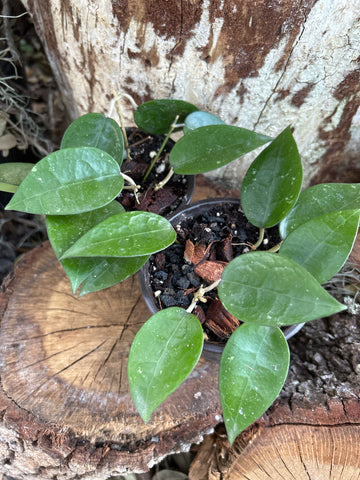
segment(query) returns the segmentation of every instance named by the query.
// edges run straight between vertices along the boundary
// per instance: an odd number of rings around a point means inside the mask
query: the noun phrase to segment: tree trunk
[[[219,115],[226,122],[275,136],[288,125],[292,125],[305,166],[304,185],[314,181],[360,181],[360,168],[357,162],[360,139],[359,132],[360,75],[358,49],[360,6],[358,0],[258,0],[227,1],[221,0],[94,0],[21,0],[31,13],[72,118],[89,111],[109,112],[113,91],[130,93],[139,103],[153,98],[172,97],[194,102],[198,107]],[[248,161],[237,161],[211,175],[237,187],[248,165]],[[124,104],[125,117],[131,122],[132,116],[129,105]]]

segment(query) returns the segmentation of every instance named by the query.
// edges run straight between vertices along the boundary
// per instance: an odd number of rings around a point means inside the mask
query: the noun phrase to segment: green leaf
[[[60,216],[54,216],[50,215],[46,217],[46,222],[48,237],[56,255],[59,258],[83,235],[106,218],[124,212],[124,209],[118,201],[112,201],[111,203],[99,209],[77,215]],[[64,259],[61,263],[71,282],[73,293],[75,293],[77,289],[86,277],[101,264],[103,264],[108,259],[100,258],[78,258]]]
[[[61,259],[73,257],[91,257],[95,256],[116,257],[131,257],[149,255],[165,248],[173,243],[176,238],[176,233],[169,221],[159,215],[153,213],[137,211],[118,214],[106,219],[97,225],[80,238],[72,247],[63,254]]]
[[[257,325],[281,326],[300,323],[331,315],[347,308],[327,293],[310,273],[294,261],[284,256],[273,253],[259,251],[241,255],[230,262],[223,272],[221,281],[218,287],[218,292],[221,300],[226,309],[241,321]]]
[[[182,123],[188,114],[197,110],[197,107],[190,103],[181,100],[167,99],[161,99],[157,100],[154,100],[141,104],[134,113],[134,120],[138,127],[151,134],[160,135],[167,133],[174,121],[177,115],[179,114],[178,123]]]
[[[243,182],[241,194],[241,204],[247,218],[254,226],[268,228],[280,222],[292,208],[300,193],[302,181],[302,168],[301,161],[295,141],[288,126],[266,149],[261,152],[248,169]]]
[[[34,164],[15,162],[11,163],[6,163],[0,164],[0,190],[6,191],[14,194],[18,187],[27,175],[34,165]]]
[[[77,240],[78,240],[86,233],[98,224],[107,218],[125,212],[125,211],[121,204],[114,200],[105,206],[90,212],[86,212],[76,215],[69,215],[65,216],[57,215],[48,215],[46,218],[46,224],[48,236],[55,253],[59,259]]]
[[[128,374],[131,396],[143,420],[147,422],[153,412],[185,379],[191,372],[199,360],[203,345],[203,331],[200,323],[195,316],[178,307],[172,307],[156,313],[143,325],[134,338],[129,354],[128,365]]]
[[[327,184],[319,184],[306,189],[300,195],[294,207],[286,217],[281,222],[279,226],[280,233],[282,238],[286,238],[289,233],[296,229],[302,224],[313,218],[332,212],[360,208],[360,183],[354,184],[329,183]]]
[[[106,258],[100,257],[95,257],[88,259],[68,259],[68,261],[84,260],[97,262],[91,272],[84,280],[79,293],[79,297],[89,293],[101,290],[112,286],[120,282],[121,282],[135,273],[147,262],[150,256],[144,256],[117,258],[112,257]]]
[[[99,149],[91,147],[78,147],[60,150],[52,153],[38,162],[33,168],[21,184],[10,202],[7,206],[6,210],[18,210],[34,214],[57,215],[67,215],[80,213],[101,207],[111,202],[121,191],[124,183],[118,164],[111,156]]]
[[[98,148],[106,152],[115,159],[120,166],[123,160],[124,142],[122,132],[120,127],[115,120],[106,117],[102,114],[98,113],[89,113],[80,117],[71,123],[65,132],[61,144],[61,148],[78,147],[88,146]]]
[[[355,241],[359,223],[360,210],[345,210],[347,211],[333,212],[314,218],[303,224],[289,234],[280,248],[279,254],[283,255],[295,261],[312,274],[321,284],[327,281],[331,278],[339,271],[346,261],[353,247]]]
[[[272,404],[280,392],[286,379],[289,365],[289,351],[287,343],[283,334],[279,328],[242,324],[231,336],[227,343],[221,356],[219,376],[219,387],[225,425],[230,444],[232,444],[237,436],[263,414]]]
[[[176,173],[181,174],[194,174],[207,172],[218,168],[225,165],[247,153],[263,145],[271,140],[271,138],[239,127],[224,125],[210,125],[201,127],[189,132],[178,141],[173,148],[170,154],[169,160]]]

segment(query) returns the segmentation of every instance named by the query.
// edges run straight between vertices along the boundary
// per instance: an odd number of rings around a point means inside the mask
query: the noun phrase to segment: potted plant
[[[173,212],[183,204],[190,201],[194,188],[194,176],[187,176],[186,189],[181,198],[174,198],[175,194],[184,184],[184,176],[178,175],[173,184],[169,201],[169,190],[161,195],[160,201],[154,201],[149,187],[142,188],[128,173],[130,162],[145,178],[143,184],[151,174],[156,179],[165,176],[164,172],[152,173],[160,164],[155,161],[164,161],[161,155],[167,156],[173,145],[169,140],[174,118],[180,118],[197,108],[187,102],[171,101],[171,108],[174,115],[172,120],[164,117],[153,128],[149,127],[145,134],[138,129],[127,134],[123,125],[119,126],[114,120],[98,113],[85,114],[72,122],[64,134],[60,150],[53,152],[34,165],[14,163],[2,164],[0,168],[0,190],[14,194],[6,208],[46,216],[46,225],[49,239],[70,280],[74,294],[80,287],[79,296],[102,289],[120,282],[137,271],[146,261],[151,251],[161,249],[174,241],[175,234],[170,224],[163,216]],[[143,161],[139,162],[139,158],[143,156],[145,147],[147,159],[152,156],[151,168]],[[131,197],[139,203],[140,207],[132,202],[130,211],[125,212],[122,203],[128,208]],[[128,136],[135,141],[129,149]],[[142,121],[146,121],[149,117],[144,113]],[[139,148],[140,152],[135,157],[134,150]],[[87,245],[85,254],[81,245]],[[169,207],[176,199],[175,207]],[[167,131],[167,136],[160,136]]]
[[[233,258],[248,252],[258,239],[258,229],[249,223],[241,209],[239,198],[229,198],[225,197],[202,200],[190,204],[169,219],[177,234],[177,241],[166,249],[151,256],[149,260],[139,271],[139,282],[143,297],[151,313],[155,313],[170,306],[180,306],[187,309],[194,299],[194,294],[201,285],[209,286],[219,279],[224,268]],[[223,307],[214,288],[205,294],[206,303],[197,302],[193,312],[200,321],[204,330],[204,350],[221,354],[227,340],[241,322]],[[277,226],[267,229],[263,243],[259,246],[259,250],[274,249],[281,240]],[[302,328],[303,324],[295,324],[284,328],[284,337],[288,340]]]
[[[265,144],[269,144],[251,165],[243,182],[241,201],[246,217],[259,231],[259,237],[248,254],[233,258],[215,284],[200,288],[190,309],[172,307],[158,312],[146,322],[135,337],[129,356],[129,379],[132,396],[142,418],[147,421],[156,407],[181,384],[195,366],[201,354],[204,338],[200,322],[191,311],[210,289],[217,289],[221,302],[230,313],[243,322],[230,337],[224,349],[221,359],[219,384],[226,428],[231,443],[239,432],[261,415],[276,397],[285,380],[289,361],[288,345],[279,326],[297,324],[346,309],[321,287],[325,276],[333,275],[343,264],[351,250],[359,220],[359,185],[326,185],[301,193],[302,167],[296,144],[288,127],[275,139],[248,130],[223,124],[220,120],[181,101],[155,100],[139,106],[134,116],[139,128],[149,131],[159,125],[167,132],[183,127],[185,134],[171,150],[169,160],[175,173],[187,175],[213,170]],[[126,176],[119,170],[125,154],[120,129],[112,120],[101,117],[101,127],[94,129],[89,137],[85,132],[65,137],[61,148],[36,164],[21,182],[15,177],[15,194],[6,208],[45,215],[50,242],[70,279],[74,294],[80,286],[79,295],[102,289],[121,281],[141,268],[151,254],[163,250],[175,241],[176,233],[168,220],[157,214],[140,211],[125,212],[120,204],[114,200],[123,189]],[[278,223],[283,240],[279,253],[258,251],[265,231]],[[303,248],[310,237],[312,249]]]
[[[189,308],[174,306],[158,311],[141,328],[135,337],[129,355],[128,374],[133,400],[144,421],[148,421],[152,413],[189,375],[199,360],[204,344],[204,334],[200,320],[193,314],[196,303],[205,301],[208,293],[215,289],[224,308],[241,323],[230,336],[223,350],[220,362],[219,387],[225,425],[231,444],[237,435],[262,415],[273,402],[284,385],[289,365],[289,350],[284,334],[280,328],[307,322],[339,312],[347,309],[322,287],[345,263],[352,249],[357,234],[360,212],[360,184],[320,184],[302,191],[302,164],[289,126],[261,152],[248,169],[241,188],[241,205],[248,222],[258,228],[258,238],[248,249],[248,253],[240,255],[228,262],[218,279],[210,285],[201,285],[195,292]],[[227,129],[222,124],[201,127],[186,134],[175,146],[169,160],[176,172],[193,173],[223,161],[222,156],[231,155],[232,142],[222,144],[220,139]],[[280,237],[278,245],[267,251],[261,251],[266,231],[278,225]]]
[[[2,164],[0,171],[0,189],[15,194],[5,209],[45,215],[48,237],[55,252],[70,280],[74,294],[79,288],[79,296],[106,288],[120,282],[139,270],[151,254],[166,247],[174,241],[176,236],[171,224],[161,215],[146,211],[125,211],[120,203],[115,200],[127,188],[132,189],[133,195],[137,199],[139,187],[132,178],[120,169],[125,163],[123,158],[131,158],[126,141],[127,137],[124,126],[120,126],[112,119],[97,113],[89,113],[75,120],[65,132],[60,149],[45,157],[30,169],[21,164]],[[145,180],[154,168],[172,132],[182,126],[181,122],[198,110],[193,104],[179,100],[165,100],[150,101],[139,106],[134,115],[137,125],[150,135],[161,135],[167,132],[161,145],[144,175]],[[232,152],[231,160],[257,147],[269,138],[237,127],[227,127],[235,132],[237,146]],[[162,189],[172,176],[172,170],[157,186]],[[124,188],[125,180],[129,185]]]

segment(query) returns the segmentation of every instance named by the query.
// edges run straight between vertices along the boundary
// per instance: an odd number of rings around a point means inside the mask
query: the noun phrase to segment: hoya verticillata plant
[[[217,287],[219,297],[225,308],[242,322],[229,339],[221,356],[219,376],[219,388],[225,424],[230,442],[234,441],[238,434],[262,415],[273,402],[284,385],[289,365],[289,349],[281,327],[310,321],[337,313],[347,308],[328,293],[321,285],[339,271],[346,261],[355,241],[360,215],[360,184],[323,184],[306,189],[301,194],[302,166],[296,144],[289,128],[287,128],[268,145],[253,162],[247,172],[241,189],[241,205],[248,220],[259,229],[259,240],[250,253],[244,254],[231,261],[224,270],[220,281],[197,292],[195,300],[187,310],[176,306],[160,311],[148,320],[135,336],[129,355],[128,374],[132,398],[143,420],[148,421],[156,408],[183,382],[197,363],[203,349],[203,332],[199,320],[191,313],[198,299],[211,288]],[[226,125],[209,125],[189,132],[178,142],[171,153],[170,160],[175,170],[184,174],[195,173],[209,161],[213,167],[223,162],[222,156],[230,155],[234,150],[232,132]],[[274,251],[257,251],[262,241],[264,230],[278,224],[283,241]],[[217,129],[222,138],[223,132],[229,131],[228,143],[215,142]],[[200,145],[205,146],[206,154],[203,160]]]
[[[115,200],[124,187],[124,177],[129,180],[120,170],[124,155],[124,144],[121,129],[115,121],[100,114],[86,114],[73,122],[65,133],[59,150],[42,159],[22,178],[24,170],[16,164],[16,172],[10,163],[4,168],[1,188],[16,192],[5,209],[46,215],[46,223],[49,239],[55,252],[70,280],[74,294],[81,284],[79,296],[108,287],[120,282],[140,269],[152,253],[168,246],[175,240],[176,235],[170,223],[164,218],[155,214],[141,211],[125,212],[123,207]]]
[[[145,212],[125,212],[121,205],[115,200],[124,187],[124,179],[136,193],[138,188],[130,178],[121,171],[122,162],[127,153],[121,128],[114,120],[98,113],[90,113],[80,117],[69,126],[63,137],[60,150],[52,153],[34,165],[20,164],[6,164],[0,166],[0,189],[15,194],[6,208],[36,214],[46,215],[46,223],[49,239],[55,252],[70,280],[74,294],[80,286],[79,296],[106,288],[120,282],[140,269],[152,254],[170,245],[175,239],[176,235],[169,222],[160,216]],[[135,114],[135,119],[140,127],[152,134],[167,134],[163,146],[169,135],[177,126],[173,121],[186,122],[188,117],[193,118],[188,124],[188,131],[205,123],[222,123],[219,118],[209,115],[204,121],[204,112],[198,112],[195,106],[185,101],[165,99],[152,101],[139,106]],[[226,132],[218,132],[217,141],[224,146],[230,139],[234,147],[223,158],[223,164],[268,142],[270,138],[248,130],[224,125]],[[192,113],[200,115],[200,119],[191,117]],[[208,169],[216,167],[213,161]]]

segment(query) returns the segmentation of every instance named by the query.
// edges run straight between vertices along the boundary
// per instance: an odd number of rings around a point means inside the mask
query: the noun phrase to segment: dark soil
[[[246,217],[239,208],[239,204],[227,203],[221,205],[221,210],[215,206],[203,214],[187,218],[175,227],[177,234],[177,242],[164,251],[152,256],[150,260],[151,286],[155,294],[160,309],[175,306],[186,308],[190,305],[194,293],[201,285],[207,286],[220,277],[222,270],[229,261],[241,254],[249,251],[254,243],[258,240],[259,230],[247,221]],[[194,312],[202,323],[210,341],[224,342],[231,334],[239,324],[238,320],[223,309],[217,295],[216,288],[206,295],[207,302],[197,306]],[[266,250],[276,245],[281,240],[276,227],[266,230],[265,238],[261,249]]]
[[[144,183],[143,179],[151,162],[160,148],[165,138],[164,136],[156,136],[148,134],[139,129],[133,128],[128,128],[127,132],[130,149],[131,159],[125,160],[122,166],[122,172],[131,177],[141,187],[139,191],[139,203],[137,203],[133,192],[129,190],[125,190],[121,195],[119,200],[126,210],[139,210],[157,213],[163,216],[171,216],[182,205],[189,201],[188,188],[190,180],[189,176],[173,174],[169,182],[165,184],[163,188],[155,192],[154,188],[158,183],[164,179],[170,168],[168,160],[169,154],[174,144],[172,140],[168,141],[159,159]]]

